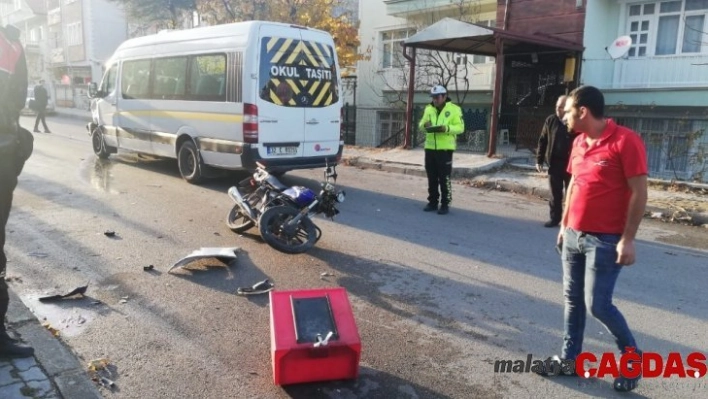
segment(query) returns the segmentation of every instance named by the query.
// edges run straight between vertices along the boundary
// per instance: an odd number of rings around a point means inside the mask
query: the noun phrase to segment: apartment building
[[[361,19],[359,24],[360,48],[364,58],[357,64],[356,107],[356,145],[376,146],[399,133],[405,126],[405,104],[408,81],[408,62],[403,56],[401,42],[422,29],[446,17],[488,26],[496,26],[497,2],[493,0],[470,1],[448,0],[368,0],[359,2],[359,15],[367,17]],[[415,104],[422,106],[430,101],[427,92],[433,84],[446,84],[453,99],[464,106],[468,122],[482,129],[487,126],[491,104],[494,78],[494,59],[490,57],[462,54],[429,52],[418,56],[425,61],[419,61],[415,81]]]
[[[124,12],[117,3],[104,0],[46,0],[47,46],[48,70],[54,84],[56,95],[56,103],[58,107],[88,108],[88,100],[86,96],[87,83],[101,80],[104,63],[127,37],[127,24]]]
[[[708,149],[708,0],[647,1],[593,0],[587,3],[585,31],[585,48],[581,82],[599,87],[605,93],[609,114],[641,134],[647,146],[650,176],[665,179],[708,181],[708,165],[705,160]],[[605,50],[617,36],[630,35],[633,44],[624,57],[613,60]]]

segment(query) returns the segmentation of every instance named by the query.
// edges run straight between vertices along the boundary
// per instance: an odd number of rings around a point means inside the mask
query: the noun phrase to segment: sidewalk
[[[7,315],[7,323],[10,335],[33,347],[35,351],[34,357],[18,359],[10,359],[0,358],[0,399],[71,399],[75,398],[88,399],[98,399],[102,397],[84,369],[71,351],[57,338],[53,337],[49,331],[45,329],[10,287],[10,304]]]
[[[550,197],[547,175],[536,171],[533,165],[509,163],[507,159],[489,158],[484,154],[455,151],[453,158],[453,180],[474,186],[537,196],[546,199]],[[708,184],[688,184],[674,185],[665,181],[650,179],[649,196],[646,217],[708,228]],[[424,149],[403,150],[399,148],[393,149],[386,149],[346,146],[343,155],[343,163],[348,165],[366,169],[372,169],[425,177],[424,158]]]

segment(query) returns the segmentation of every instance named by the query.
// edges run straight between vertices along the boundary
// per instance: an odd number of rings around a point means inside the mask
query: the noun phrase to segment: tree
[[[451,53],[438,51],[419,50],[416,55],[416,77],[413,89],[417,91],[429,89],[433,85],[441,84],[446,87],[454,101],[459,104],[463,104],[469,91],[471,75],[483,73],[474,64],[472,55]],[[404,107],[407,101],[407,92],[409,84],[409,62],[403,57],[403,47],[389,49],[377,49],[369,47],[366,51],[364,57],[368,59],[373,51],[384,52],[390,51],[392,68],[384,69],[374,66],[373,70],[359,72],[369,84],[371,88],[383,102],[390,106],[400,108]],[[480,0],[450,0],[448,7],[435,9],[425,4],[419,7],[427,11],[416,13],[416,17],[409,18],[409,27],[413,32],[417,32],[446,17],[450,17],[465,22],[475,23],[479,22],[481,4]]]
[[[110,0],[122,5],[126,11],[128,17],[138,29],[143,29],[148,26],[154,26],[161,28],[174,29],[180,27],[185,14],[196,10],[196,5],[195,0]]]
[[[293,24],[314,28],[329,32],[333,37],[340,64],[344,67],[350,67],[354,66],[359,57],[357,52],[359,44],[358,28],[352,20],[348,0],[197,0],[197,10],[211,24],[216,24],[252,20],[263,20]]]

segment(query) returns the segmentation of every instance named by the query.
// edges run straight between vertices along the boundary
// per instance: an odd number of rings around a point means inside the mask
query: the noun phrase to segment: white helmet
[[[437,85],[433,86],[430,92],[431,97],[432,96],[436,96],[442,94],[447,94],[447,90],[441,85]]]

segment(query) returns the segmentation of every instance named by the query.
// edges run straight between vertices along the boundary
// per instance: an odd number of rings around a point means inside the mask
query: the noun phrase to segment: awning
[[[517,33],[501,29],[482,26],[449,18],[445,18],[427,27],[404,41],[404,45],[408,47],[449,52],[484,55],[493,57],[497,55],[496,38],[503,38],[504,54],[508,55],[537,52],[566,51],[583,51],[583,46],[551,36],[536,34],[532,35]]]

